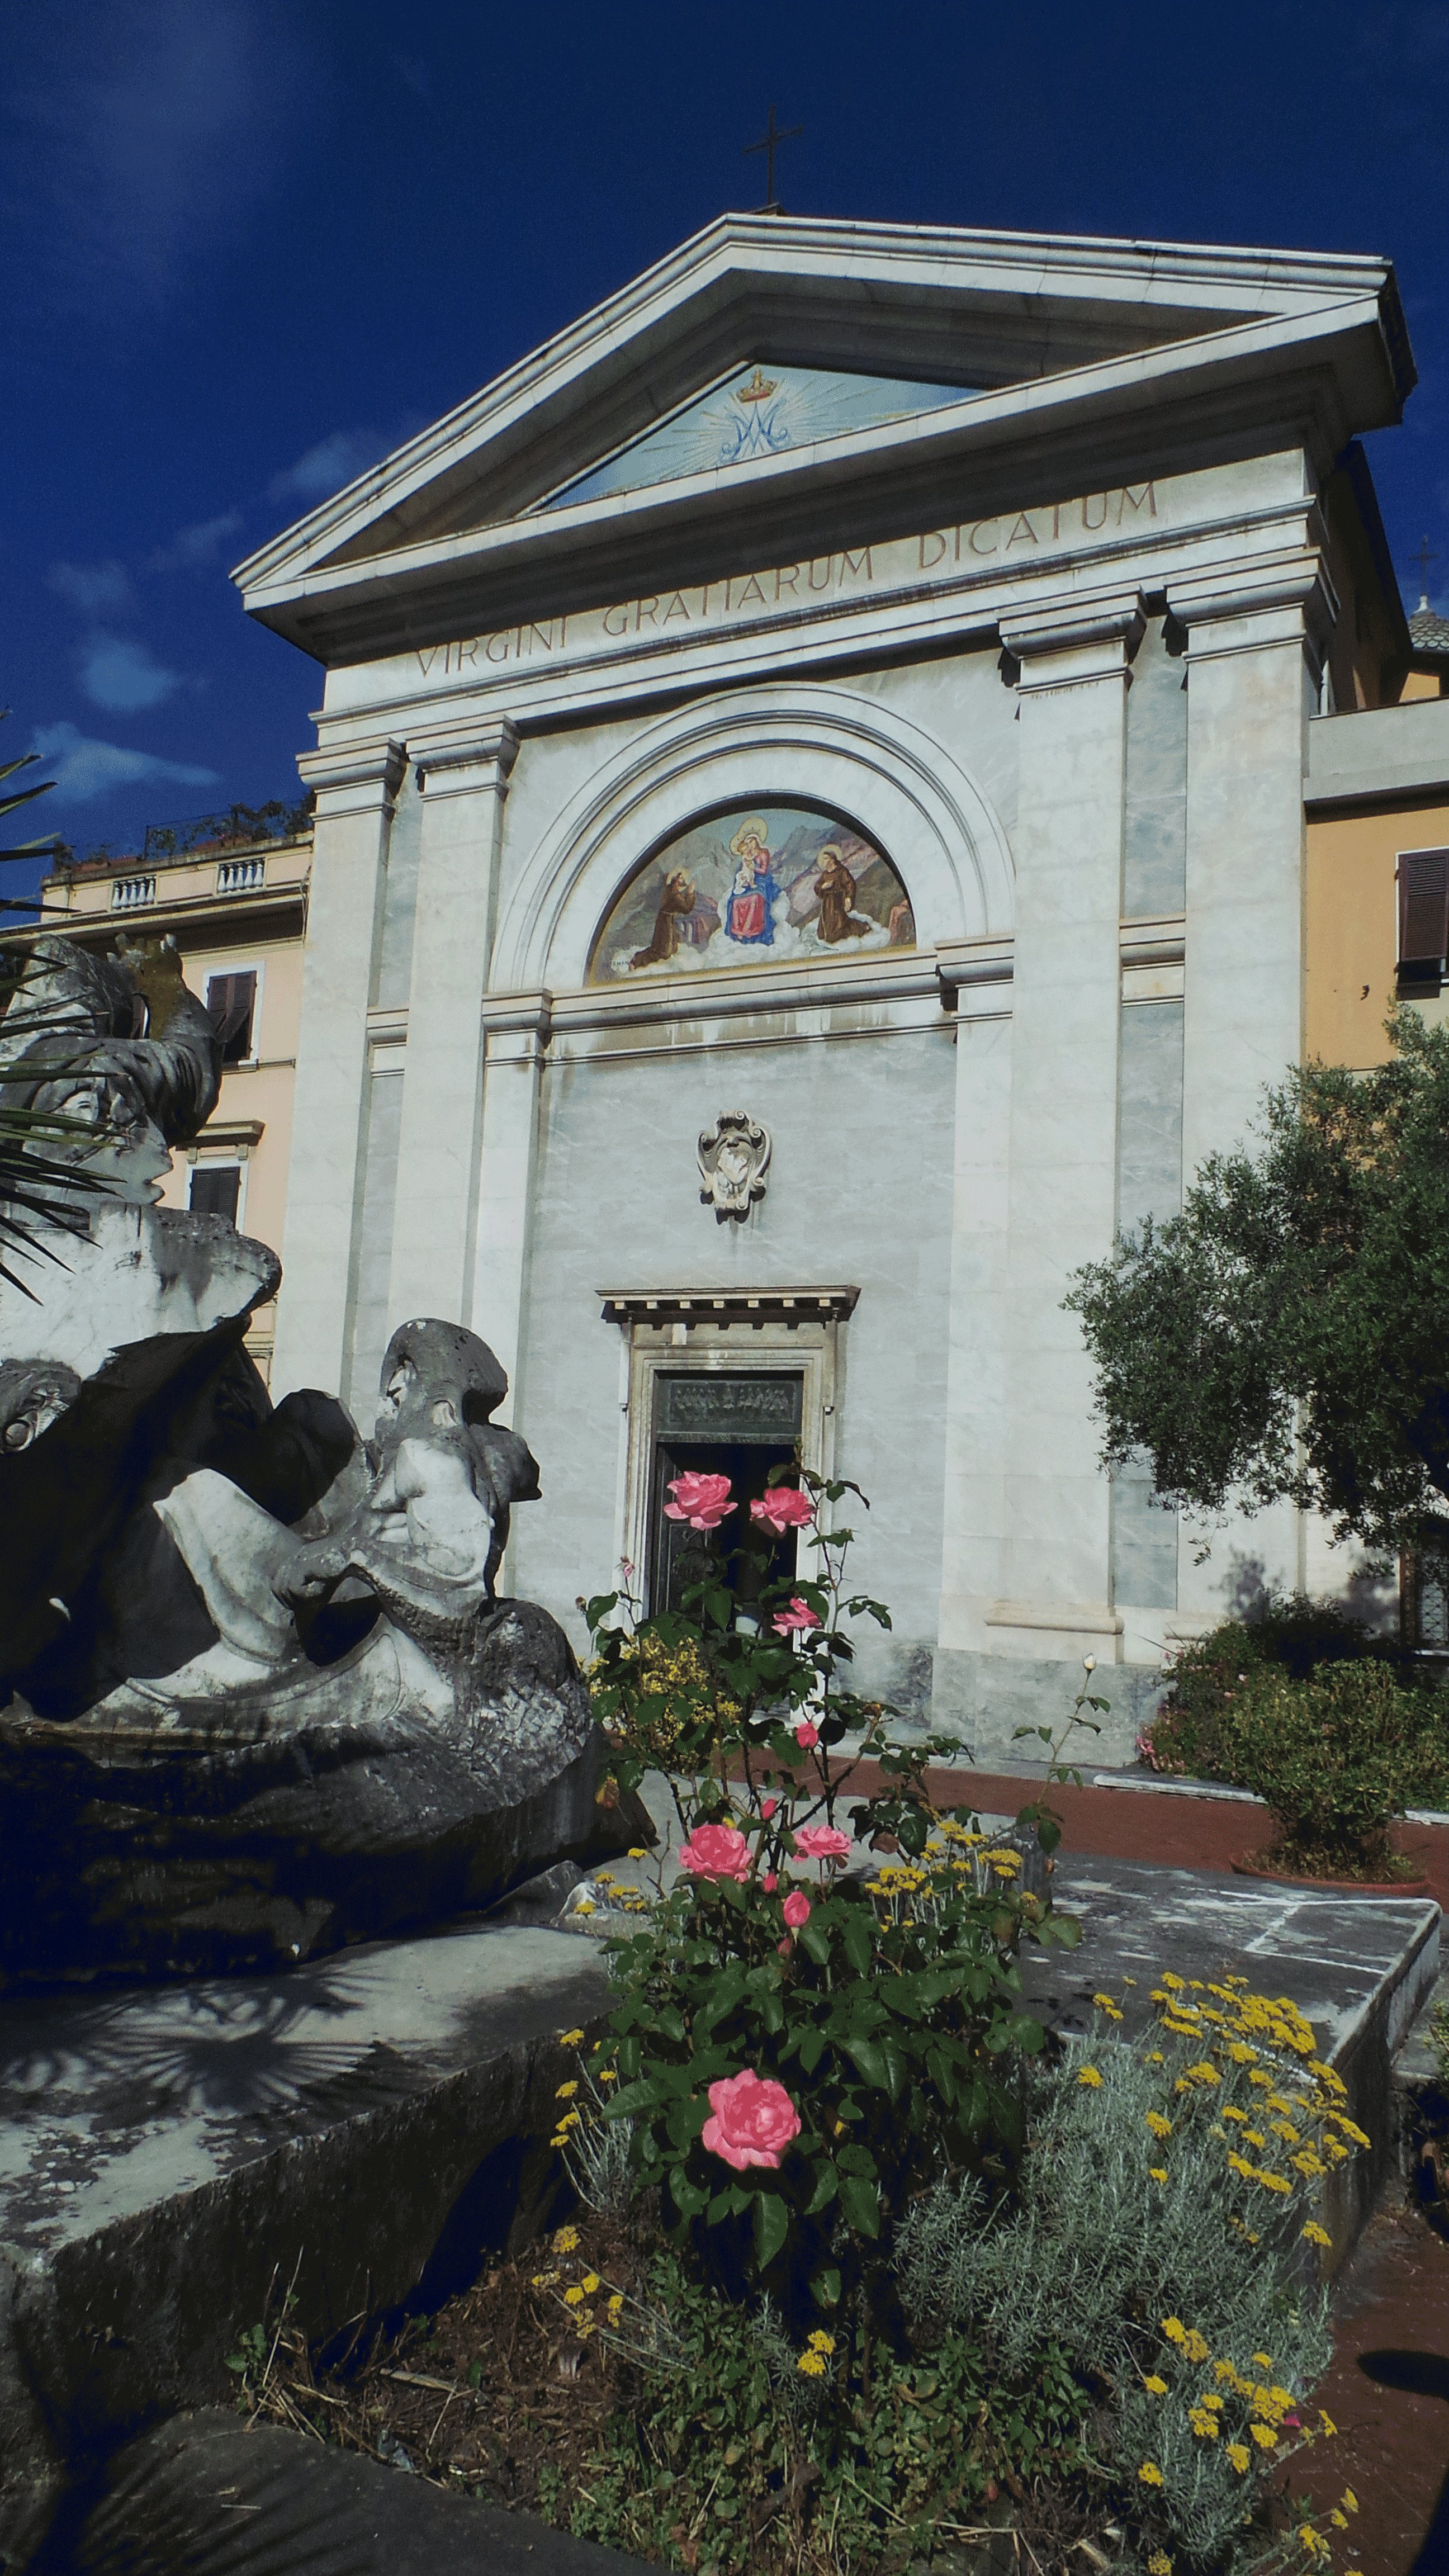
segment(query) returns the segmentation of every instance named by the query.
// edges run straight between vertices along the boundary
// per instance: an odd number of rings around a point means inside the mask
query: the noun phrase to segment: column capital
[[[297,767],[304,784],[315,791],[317,816],[324,821],[371,812],[390,818],[407,765],[406,748],[390,738],[382,743],[327,745],[298,756]]]
[[[493,725],[470,730],[466,736],[450,736],[431,746],[415,743],[412,747],[421,792],[427,800],[481,792],[504,793],[519,749],[519,732],[510,720],[504,719]]]
[[[1003,646],[1021,665],[1017,691],[1026,694],[1127,677],[1130,662],[1144,631],[1145,619],[1139,592],[1126,588],[1087,595],[1072,591],[1025,603],[1001,616],[999,629]]]
[[[1166,590],[1167,611],[1187,631],[1187,661],[1191,662],[1299,644],[1320,660],[1339,613],[1339,602],[1321,553],[1309,546],[1262,561],[1229,564],[1169,581]]]

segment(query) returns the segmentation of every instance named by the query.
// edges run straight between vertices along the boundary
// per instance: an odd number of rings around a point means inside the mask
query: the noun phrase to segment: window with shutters
[[[223,1064],[247,1062],[254,1054],[253,1031],[256,1003],[257,976],[255,969],[209,976],[207,983],[206,1006],[220,1039]]]
[[[221,1215],[234,1223],[237,1218],[240,1193],[241,1172],[239,1163],[198,1163],[191,1169],[188,1205],[193,1212]]]
[[[1398,861],[1398,987],[1400,994],[1439,994],[1449,954],[1449,849],[1400,853]]]

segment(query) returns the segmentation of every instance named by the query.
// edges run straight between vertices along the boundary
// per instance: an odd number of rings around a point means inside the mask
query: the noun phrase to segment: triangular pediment
[[[825,440],[887,427],[964,399],[963,387],[814,367],[762,366],[759,360],[728,373],[654,429],[624,447],[534,506],[551,510],[712,471],[737,471]]]
[[[466,629],[460,620],[535,614],[534,599],[607,595],[625,551],[635,564],[677,546],[729,560],[742,540],[842,509],[875,526],[882,494],[896,508],[1029,435],[1037,451],[1120,420],[1139,437],[1145,410],[1190,420],[1210,401],[1221,414],[1282,384],[1330,383],[1331,438],[1392,421],[1414,379],[1391,269],[1379,259],[867,225],[765,216],[725,216],[272,542],[237,570],[251,612],[328,661]]]

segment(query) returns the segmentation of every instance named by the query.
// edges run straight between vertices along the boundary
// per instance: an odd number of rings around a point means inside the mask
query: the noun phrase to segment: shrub
[[[610,2415],[583,2474],[542,2493],[545,2510],[577,2535],[704,2576],[753,2576],[807,2568],[821,2576],[858,2576],[867,2569],[897,2570],[978,2534],[1000,2484],[1052,2475],[1068,2483],[1081,2475],[1080,2391],[1050,2347],[1011,2383],[995,2378],[970,2338],[950,2337],[928,2360],[878,2347],[864,2365],[822,2327],[801,2352],[789,2341],[767,2305],[752,2314],[709,2293],[671,2255],[656,2259],[642,2298],[626,2300],[616,2323],[608,2322],[607,2294],[597,2302],[603,2335],[635,2365],[634,2402]]]
[[[1103,2027],[1028,2076],[1028,2138],[1012,2194],[992,2210],[974,2177],[939,2185],[904,2220],[896,2255],[903,2307],[920,2335],[975,2337],[988,2373],[1006,2381],[1047,2336],[1096,2405],[1087,2448],[1108,2467],[1145,2549],[1184,2550],[1195,2563],[1224,2564],[1262,2500],[1257,2484],[1311,2434],[1307,2401],[1331,2354],[1326,2298],[1310,2248],[1328,2237],[1309,2213],[1323,2176],[1367,2141],[1342,2110],[1342,2081],[1315,2057],[1312,2031],[1290,2002],[1251,1996],[1238,1979],[1212,1985],[1170,1977],[1155,1991],[1160,2023],[1132,2044]],[[1108,2022],[1121,2016],[1100,1997]]]
[[[1245,1784],[1263,1798],[1278,1823],[1281,1855],[1289,1867],[1310,1871],[1389,1878],[1399,1867],[1389,1841],[1390,1825],[1415,1798],[1425,1767],[1423,1711],[1419,1696],[1400,1689],[1387,1665],[1366,1662],[1321,1667],[1300,1684],[1275,1667],[1260,1668],[1244,1697],[1246,1716],[1240,1738],[1240,1770]]]
[[[1155,1770],[1246,1784],[1237,1778],[1240,1705],[1244,1686],[1259,1667],[1279,1667],[1301,1681],[1324,1664],[1366,1659],[1393,1660],[1384,1640],[1333,1604],[1300,1595],[1269,1595],[1249,1620],[1231,1620],[1181,1647],[1172,1666],[1170,1689],[1155,1720],[1139,1740],[1139,1749]]]

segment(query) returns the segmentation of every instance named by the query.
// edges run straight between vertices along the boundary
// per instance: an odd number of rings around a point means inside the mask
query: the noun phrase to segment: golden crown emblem
[[[761,370],[757,364],[752,378],[735,392],[735,399],[743,403],[757,403],[769,399],[778,389],[776,382],[764,378]]]

